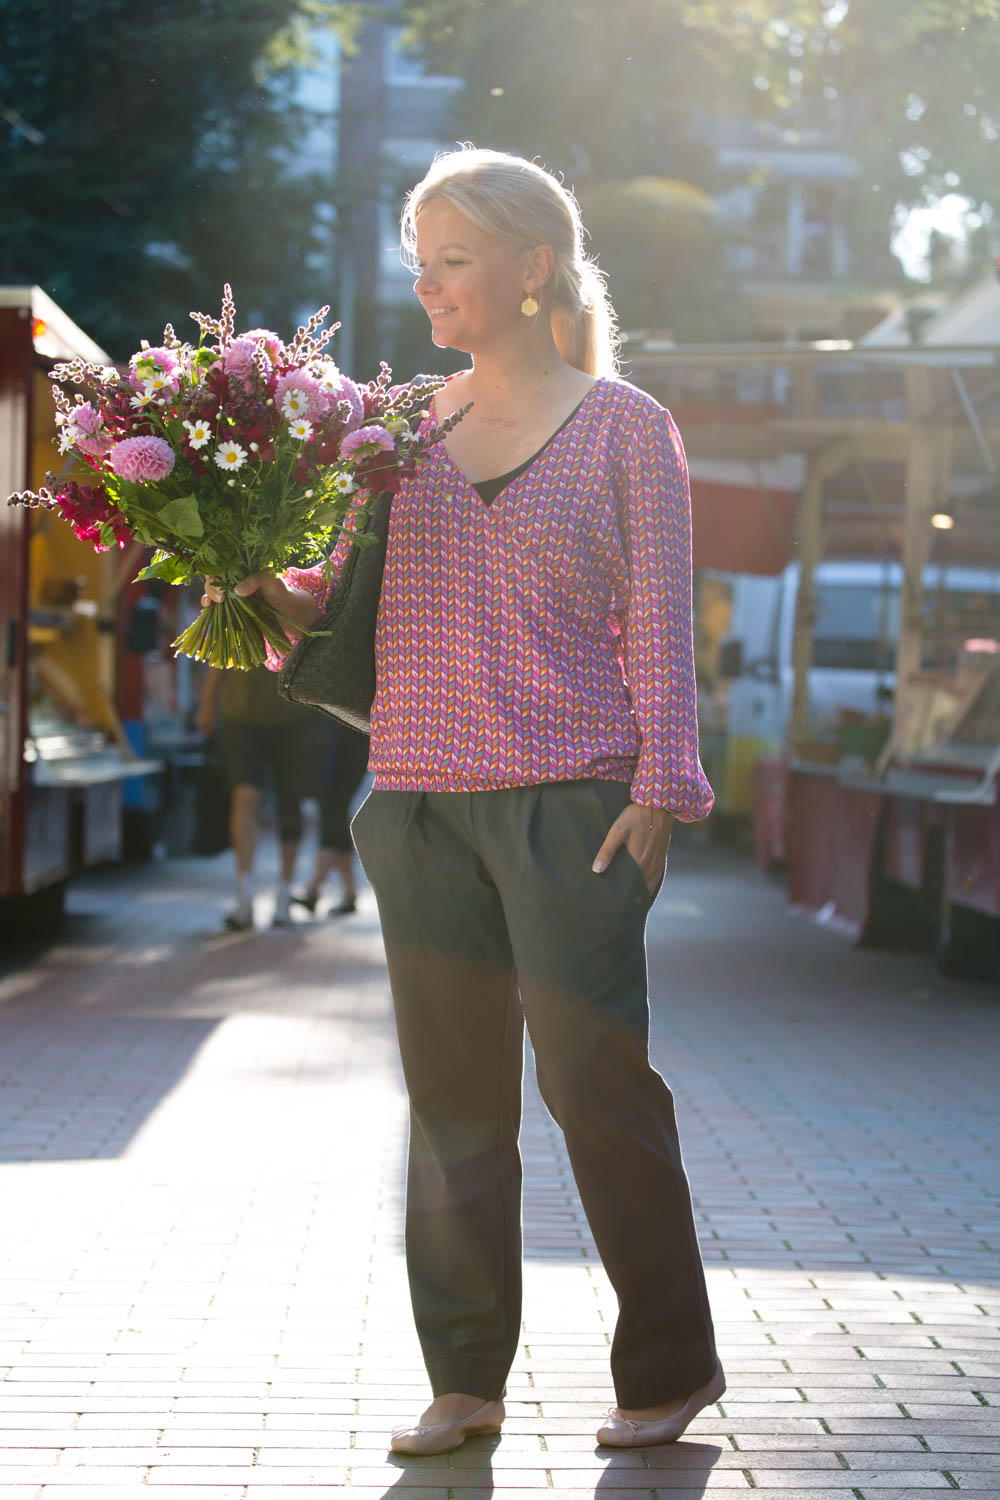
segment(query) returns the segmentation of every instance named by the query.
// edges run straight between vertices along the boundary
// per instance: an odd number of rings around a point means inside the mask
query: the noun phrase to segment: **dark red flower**
[[[92,542],[99,553],[110,550],[100,534],[102,525],[110,527],[118,547],[122,548],[135,536],[122,513],[111,503],[103,487],[77,483],[77,481],[60,481],[61,489],[56,498],[56,508],[71,525],[74,532],[79,539]]]
[[[392,494],[397,493],[403,478],[402,470],[397,466],[383,466],[365,470],[363,474],[358,471],[358,479],[365,489],[374,494],[385,492]]]

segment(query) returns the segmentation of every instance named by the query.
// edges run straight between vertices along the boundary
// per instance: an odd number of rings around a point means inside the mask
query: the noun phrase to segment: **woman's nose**
[[[436,289],[437,285],[436,279],[432,276],[428,269],[424,268],[419,274],[414,284],[414,290],[418,296],[423,296]]]

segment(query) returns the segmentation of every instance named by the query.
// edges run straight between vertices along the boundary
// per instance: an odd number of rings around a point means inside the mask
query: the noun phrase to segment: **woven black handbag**
[[[392,496],[385,492],[374,502],[360,530],[377,539],[368,545],[353,546],[329,596],[326,607],[315,628],[327,633],[301,639],[289,654],[278,676],[278,691],[285,699],[311,707],[366,734],[370,732],[370,714],[376,686],[374,646],[376,622],[380,598]]]

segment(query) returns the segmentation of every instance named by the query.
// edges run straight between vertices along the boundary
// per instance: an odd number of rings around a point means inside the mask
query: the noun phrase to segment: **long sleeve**
[[[708,816],[715,798],[699,762],[696,688],[693,651],[690,494],[688,470],[680,435],[668,412],[650,403],[639,415],[624,457],[622,515],[629,565],[629,599],[623,622],[623,665],[632,707],[641,735],[641,747],[631,788],[633,802],[672,810],[681,822],[696,822]]]

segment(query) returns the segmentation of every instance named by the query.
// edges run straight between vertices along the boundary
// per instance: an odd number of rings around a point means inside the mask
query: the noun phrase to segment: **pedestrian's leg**
[[[224,926],[231,930],[244,930],[253,926],[254,867],[259,825],[259,816],[266,771],[258,738],[254,730],[246,726],[224,722],[221,735],[221,745],[230,786],[230,840],[236,862],[237,904],[225,915]]]
[[[582,782],[480,794],[480,807],[493,798],[493,812],[481,821],[492,837],[486,861],[500,886],[543,1096],[563,1131],[585,1211],[620,1307],[610,1362],[620,1406],[640,1410],[682,1398],[711,1379],[717,1364],[712,1325],[687,1180],[680,1151],[671,1092],[648,1058],[648,1007],[644,931],[650,898],[641,870],[625,849],[602,876],[590,867],[610,825],[628,802],[627,785]]]
[[[355,879],[353,851],[333,851],[333,867],[337,870],[341,885],[341,902],[333,910],[339,913],[345,913],[355,908],[357,895]]]
[[[239,784],[232,788],[230,811],[230,834],[236,862],[238,878],[242,883],[244,879],[252,880],[259,825],[259,816],[262,794],[261,788],[255,785]]]
[[[415,1319],[434,1395],[457,1392],[489,1402],[501,1397],[520,1332],[520,1162],[517,1139],[520,1118],[523,1028],[501,904],[477,853],[468,816],[470,799],[463,795],[373,791],[352,825],[359,852],[378,900],[405,1078],[410,1100],[410,1139],[406,1210],[407,1264]]]
[[[333,761],[320,794],[321,835],[314,878],[308,894],[314,909],[322,881],[330,869],[336,869],[340,878],[341,893],[339,903],[330,909],[331,916],[351,914],[356,908],[356,894],[353,845],[349,825],[349,809],[366,772],[369,754],[369,737],[341,725],[337,730]]]
[[[313,791],[318,779],[318,747],[315,739],[306,731],[297,736],[290,734],[285,728],[269,727],[261,734],[274,784],[277,827],[280,850],[280,877],[276,894],[273,921],[276,926],[287,926],[291,921],[292,881],[302,834],[302,799]]]

